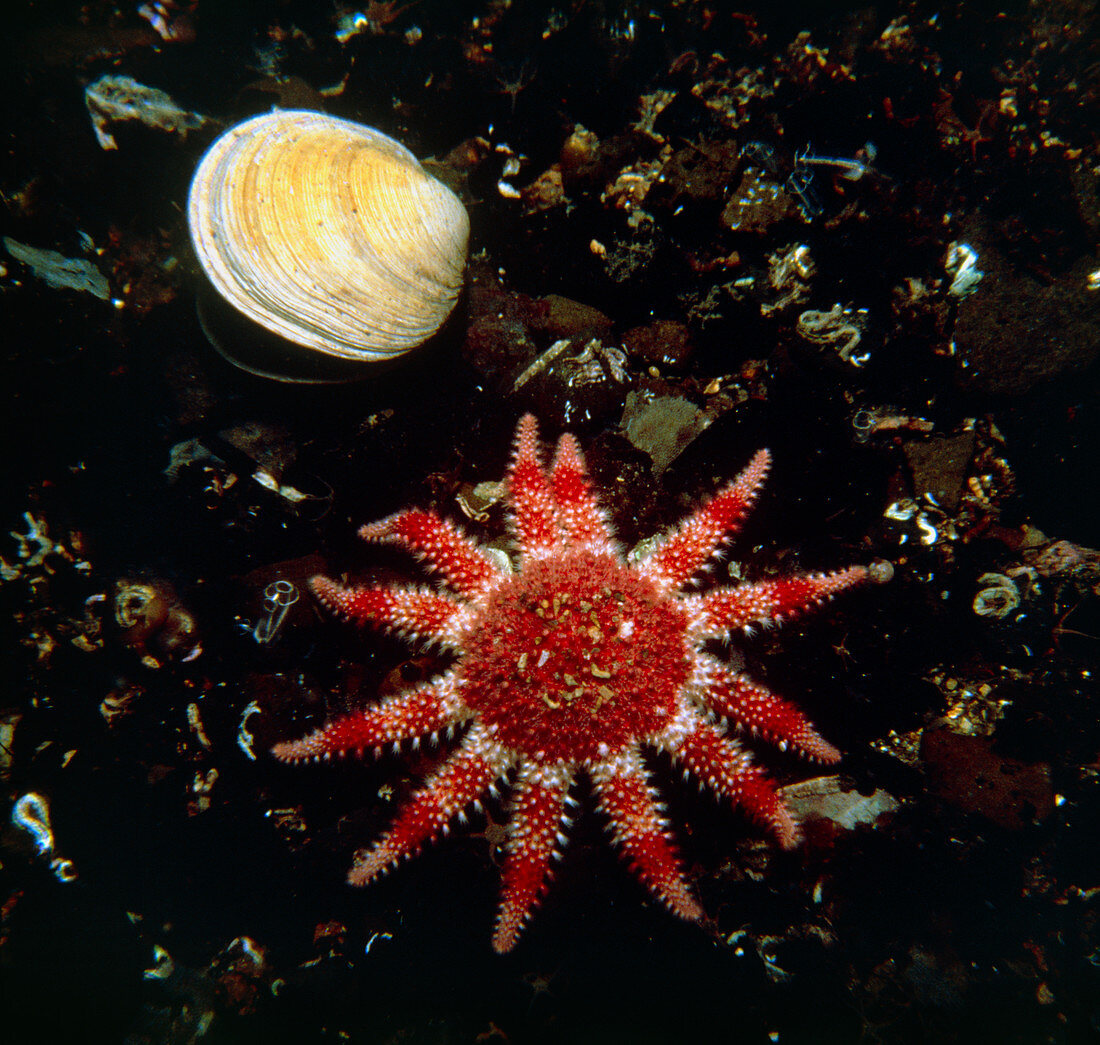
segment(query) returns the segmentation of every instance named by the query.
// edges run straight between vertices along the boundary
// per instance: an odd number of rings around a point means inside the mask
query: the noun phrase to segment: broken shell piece
[[[4,236],[3,243],[9,254],[18,261],[28,265],[35,277],[41,279],[50,287],[60,289],[69,289],[90,293],[103,300],[110,298],[110,286],[107,279],[90,260],[79,258],[68,258],[53,250],[36,248]]]
[[[978,578],[978,583],[983,586],[974,597],[972,608],[976,615],[985,617],[1004,618],[1020,605],[1020,596],[1018,588],[1011,578],[1003,574],[987,573]]]
[[[98,142],[104,150],[117,150],[117,142],[108,129],[112,123],[135,120],[147,126],[185,136],[188,131],[202,126],[206,121],[206,116],[181,109],[166,92],[142,84],[129,77],[105,75],[85,88],[85,101]]]
[[[50,819],[49,803],[45,797],[34,792],[29,792],[16,799],[12,808],[11,821],[13,826],[28,833],[33,840],[35,849],[40,857],[50,860],[50,868],[58,879],[65,884],[76,880],[77,876],[73,863],[66,858],[55,855],[55,841]]]
[[[843,830],[852,830],[861,825],[875,825],[880,818],[899,810],[899,803],[891,794],[880,788],[867,795],[854,788],[845,789],[837,775],[814,778],[782,787],[780,791],[786,804],[801,821],[816,819],[828,820]]]
[[[948,248],[944,264],[946,274],[952,278],[947,292],[953,297],[960,299],[967,297],[974,292],[985,274],[977,268],[978,254],[969,244],[962,242],[952,242]]]

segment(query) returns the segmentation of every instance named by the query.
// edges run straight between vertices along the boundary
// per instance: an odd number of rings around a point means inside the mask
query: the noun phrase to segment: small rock
[[[632,392],[627,396],[622,421],[622,428],[632,445],[649,455],[653,463],[654,475],[664,471],[687,446],[712,423],[715,418],[683,397],[665,395],[647,401],[637,393]]]
[[[295,462],[298,451],[296,443],[288,430],[280,426],[259,422],[244,422],[218,432],[218,436],[227,443],[247,456],[261,468],[277,477],[282,476]]]
[[[720,141],[697,146],[688,146],[675,153],[663,166],[659,178],[647,195],[647,204],[659,204],[674,208],[684,204],[695,204],[722,200],[728,186],[736,175],[739,157],[738,147],[734,141]]]
[[[516,319],[494,316],[481,316],[469,324],[462,352],[464,359],[481,374],[492,379],[511,372],[533,359],[537,353],[537,348],[528,335],[526,327]]]
[[[556,294],[548,294],[537,303],[534,321],[537,328],[554,339],[581,337],[605,337],[610,333],[613,325],[610,318],[596,308]]]
[[[992,395],[1018,395],[1059,375],[1083,371],[1100,355],[1100,294],[1088,289],[1088,276],[1096,267],[1096,259],[1085,255],[1048,283],[1020,270],[998,251],[975,236],[970,242],[978,254],[984,278],[976,292],[960,303],[954,332],[958,353],[964,362],[959,381],[968,389]]]
[[[780,222],[796,216],[797,208],[784,187],[755,168],[747,168],[744,173],[739,184],[726,205],[721,216],[721,223],[730,230],[763,234]]]
[[[967,471],[975,453],[976,433],[971,431],[950,437],[938,437],[925,441],[906,441],[903,449],[912,474],[914,495],[919,498],[930,493],[943,510],[950,513],[955,511],[966,488]]]
[[[959,734],[947,728],[925,729],[921,743],[921,757],[929,789],[945,801],[967,812],[976,813],[1009,830],[1019,830],[1049,816],[1053,809],[1053,791],[1049,766],[1041,763],[1031,764],[998,755],[992,737]]]
[[[564,190],[561,168],[556,163],[543,172],[521,190],[521,196],[525,204],[526,213],[530,214],[551,209],[568,202]]]
[[[596,161],[599,142],[596,135],[578,123],[567,140],[563,143],[559,156],[559,162],[564,170],[571,173],[590,165]]]
[[[631,354],[642,359],[648,364],[679,368],[685,365],[694,349],[690,331],[686,325],[673,320],[657,320],[646,325],[633,328],[623,336],[624,348]]]

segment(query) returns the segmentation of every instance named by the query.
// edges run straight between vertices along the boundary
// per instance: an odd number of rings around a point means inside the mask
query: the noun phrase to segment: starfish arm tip
[[[297,754],[297,745],[301,742],[291,741],[285,741],[274,745],[271,749],[271,753],[276,759],[285,763],[295,763],[300,761],[306,756]]]

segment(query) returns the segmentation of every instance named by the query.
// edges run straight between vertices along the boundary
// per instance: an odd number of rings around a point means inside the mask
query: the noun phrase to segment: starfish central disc
[[[583,550],[534,561],[492,593],[482,619],[492,621],[492,627],[476,629],[468,645],[464,676],[478,683],[462,696],[497,741],[539,763],[603,759],[626,746],[663,732],[676,710],[676,697],[691,675],[691,648],[686,639],[689,618],[676,601],[662,596],[650,580],[623,565],[615,556]]]

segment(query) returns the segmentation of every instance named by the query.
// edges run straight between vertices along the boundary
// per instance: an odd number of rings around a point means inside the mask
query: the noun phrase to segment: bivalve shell
[[[376,130],[313,111],[275,111],[235,126],[216,141],[203,158],[191,184],[188,222],[198,258],[215,287],[238,311],[287,340],[347,361],[379,361],[405,353],[433,335],[451,312],[461,289],[469,231],[467,212],[453,192],[428,174],[408,149]]]

